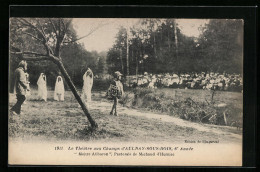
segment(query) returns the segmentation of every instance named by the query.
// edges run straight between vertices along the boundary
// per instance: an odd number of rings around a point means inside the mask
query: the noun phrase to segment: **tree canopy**
[[[127,51],[126,36],[129,36],[129,62],[130,74],[143,74],[144,72],[153,73],[164,73],[173,72],[177,73],[190,72],[217,72],[238,73],[242,73],[243,55],[243,20],[223,19],[211,19],[205,26],[201,27],[202,34],[198,37],[189,37],[183,34],[182,33],[175,19],[140,19],[140,23],[139,27],[132,26],[128,34],[126,28],[121,27],[118,32],[115,43],[108,53],[107,61],[110,72],[117,70],[119,70],[126,74],[126,57]]]
[[[79,39],[73,27],[73,25],[69,25],[65,37],[64,41],[61,47],[60,54],[65,67],[72,80],[78,88],[82,86],[82,77],[88,66],[92,69],[95,74],[102,73],[105,68],[106,53],[89,52],[85,49],[83,44],[78,43],[77,41],[72,41]],[[26,51],[35,52],[43,54],[45,49],[41,42],[32,36],[36,34],[34,29],[25,27],[18,22],[20,20],[10,19],[10,45],[14,51],[13,46],[21,50]],[[47,82],[48,86],[52,88],[55,84],[56,78],[60,73],[59,71],[51,61],[33,61],[35,62],[28,61],[29,68],[28,69],[28,73],[30,73],[30,81],[32,86],[37,84],[36,83],[41,72],[46,74],[47,78]],[[53,48],[55,47],[56,37],[57,33],[53,32],[53,28],[58,27],[58,19],[40,19],[41,23],[43,26],[48,40],[48,44]],[[14,81],[14,72],[20,60],[14,55],[10,53],[10,76],[9,74],[10,80],[9,88],[12,92]],[[28,19],[27,20],[33,23],[37,26],[36,20]],[[48,24],[46,23],[51,21],[52,21],[52,24]],[[66,88],[69,87],[65,84]]]

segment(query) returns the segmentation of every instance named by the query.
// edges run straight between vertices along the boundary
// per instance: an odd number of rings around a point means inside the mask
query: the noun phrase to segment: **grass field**
[[[75,140],[110,141],[116,142],[119,141],[130,141],[143,142],[158,141],[183,142],[184,139],[218,139],[224,142],[235,141],[233,142],[241,141],[242,134],[242,130],[237,130],[233,127],[201,124],[196,128],[195,124],[189,122],[179,126],[178,122],[169,122],[143,116],[131,115],[136,112],[131,110],[131,107],[127,109],[127,113],[122,113],[118,116],[110,116],[109,113],[112,103],[104,98],[105,92],[93,92],[93,101],[90,107],[90,113],[100,127],[96,131],[92,131],[86,116],[83,113],[71,92],[66,91],[64,102],[58,102],[53,100],[53,91],[48,91],[48,102],[37,101],[37,94],[36,90],[31,90],[32,94],[28,99],[22,108],[22,115],[13,115],[9,114],[9,134],[10,138],[32,139],[36,138],[52,140],[65,140],[63,139]],[[172,99],[190,97],[197,101],[203,101],[203,98],[209,98],[210,92],[202,90],[176,90],[176,93],[170,94],[174,90],[165,89],[154,91],[155,95],[165,94],[167,99]],[[241,98],[241,94],[237,93],[219,92],[214,97],[216,102],[224,102],[228,104],[236,104],[236,106],[242,105]],[[15,95],[10,94],[9,99],[9,108],[16,102]],[[144,108],[140,108],[149,115],[151,109]],[[107,107],[101,107],[104,103]],[[155,116],[161,115],[160,113],[153,115]],[[200,128],[204,128],[203,132]]]

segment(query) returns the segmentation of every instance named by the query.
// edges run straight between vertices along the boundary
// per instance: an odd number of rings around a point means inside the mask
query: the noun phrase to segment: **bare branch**
[[[45,38],[43,34],[38,28],[28,21],[24,19],[21,18],[20,21],[18,18],[17,20],[21,22],[23,24],[30,27],[39,32],[44,39],[45,39]]]
[[[50,56],[54,62],[61,62],[61,59],[51,54],[50,55]]]
[[[66,26],[63,19],[61,19],[62,24],[64,29],[63,30],[64,33]]]
[[[109,23],[104,23],[106,24],[101,24],[94,28],[86,35],[74,40],[70,41],[63,42],[66,43],[72,43],[80,40],[87,37],[93,33],[95,31],[101,27],[102,27],[108,24]]]
[[[31,23],[24,19],[21,19],[20,22],[22,20],[22,23],[32,28],[38,32],[44,40],[45,41],[47,42],[47,40],[43,32],[38,28]],[[38,19],[37,22],[39,22]]]
[[[41,42],[42,42],[44,41],[35,36],[27,32],[22,32],[27,35],[28,35]]]
[[[67,30],[66,27],[66,26],[63,19],[61,19],[64,29],[62,30],[62,34],[60,36],[61,41],[60,42],[62,43]]]
[[[54,31],[55,35],[58,36],[56,27],[55,26],[52,20],[50,18],[49,20],[50,22]]]
[[[73,20],[69,20],[66,25],[66,33],[68,29],[72,21]]]
[[[61,35],[60,45],[62,45],[66,34],[68,30],[69,26],[70,25],[72,20],[69,20],[65,25],[64,20],[62,20],[62,21],[64,28],[62,36]]]
[[[10,48],[11,49],[15,51],[16,52],[20,52],[21,50],[20,49],[16,47],[11,45]]]
[[[47,39],[45,35],[44,31],[38,20],[37,21],[38,23],[41,27],[42,31],[31,23],[24,19],[19,20],[19,19],[17,20],[28,26],[32,28],[38,32],[44,40],[43,43],[43,44],[45,47],[48,55],[51,54],[53,54],[53,51],[52,50],[47,43]]]
[[[29,57],[21,56],[20,58],[21,60],[32,61],[38,61],[51,60],[49,57]]]
[[[56,57],[60,58],[60,52],[61,46],[64,40],[65,35],[67,31],[66,25],[63,20],[64,19],[59,19],[59,24],[58,22],[59,29],[58,27],[59,31],[59,35],[57,36],[57,40],[55,49],[54,54]],[[61,24],[62,26],[63,24],[63,30],[62,28]]]
[[[58,32],[59,30],[58,35],[58,39],[60,37],[61,33],[61,20],[59,18],[58,23]]]
[[[95,30],[91,30],[88,34],[84,36],[74,40],[70,41],[63,42],[66,43],[72,43],[80,40],[87,37],[92,34]]]
[[[38,19],[36,19],[37,22],[40,27],[42,33],[46,40],[47,43],[47,38],[44,30],[43,27]]]
[[[51,54],[47,55],[49,54],[42,54],[28,51],[22,52],[21,51],[17,52],[10,51],[11,54],[17,55],[19,59],[23,60],[34,61],[49,60],[51,60],[55,62],[59,62],[60,60],[60,59],[56,57]],[[16,51],[19,50],[19,49],[15,47],[10,47]],[[25,54],[26,56],[26,57],[24,56]]]
[[[41,33],[45,41],[46,42],[43,42],[45,47],[48,54],[53,54],[53,51],[52,50],[47,43],[49,40],[50,39],[47,39],[45,32],[43,27],[38,19],[36,19],[37,22],[41,30]]]
[[[10,51],[11,54],[18,55],[18,58],[21,60],[36,61],[47,60],[51,60],[51,58],[50,57],[46,55],[33,52],[14,52]],[[32,57],[26,56],[26,57],[23,55],[32,55],[36,57]]]
[[[19,55],[28,55],[39,56],[50,57],[46,54],[43,54],[39,53],[26,51],[22,52],[13,52],[11,51],[12,54]]]

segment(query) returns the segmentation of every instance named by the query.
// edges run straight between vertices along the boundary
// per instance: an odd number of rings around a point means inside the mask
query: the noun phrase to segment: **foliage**
[[[211,19],[208,24],[200,28],[202,32],[199,38],[185,36],[181,31],[174,19],[140,19],[139,24],[136,26],[131,27],[129,33],[126,28],[121,27],[118,32],[114,46],[109,50],[108,55],[107,62],[109,65],[109,71],[119,70],[126,74],[126,58],[127,50],[126,38],[128,35],[129,41],[129,65],[130,75],[137,74],[143,74],[144,72],[153,73],[163,73],[174,72],[178,73],[187,72],[213,72],[242,73],[243,51],[243,20],[224,19]]]
[[[125,95],[119,102],[125,106],[139,108],[144,108],[148,110],[157,112],[164,113],[174,116],[187,120],[195,122],[206,123],[218,125],[225,125],[223,114],[226,113],[228,123],[226,124],[230,126],[234,126],[234,122],[241,121],[242,119],[242,111],[241,107],[236,106],[232,100],[225,100],[227,106],[223,108],[218,107],[217,105],[224,100],[219,100],[219,96],[216,101],[210,102],[203,98],[211,95],[204,94],[206,95],[200,95],[199,98],[203,100],[195,100],[194,96],[198,98],[198,93],[195,93],[193,97],[189,94],[185,96],[186,95],[181,95],[170,97],[168,92],[163,90],[156,92],[152,89],[143,88],[133,89],[132,93],[127,91]],[[232,97],[234,100],[234,95]]]
[[[229,73],[242,73],[243,55],[243,20],[224,19],[222,20],[212,20],[205,26],[204,31],[199,40],[200,45],[198,48],[199,55],[201,56],[205,66],[207,66],[208,70],[219,72],[225,71]]]

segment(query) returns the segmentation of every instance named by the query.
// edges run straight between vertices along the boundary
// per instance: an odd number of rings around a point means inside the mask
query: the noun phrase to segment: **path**
[[[209,132],[220,135],[228,135],[236,139],[242,140],[242,134],[237,134],[236,128],[234,127],[225,126],[221,126],[206,124],[202,124],[189,121],[185,120],[175,117],[167,115],[155,113],[153,112],[146,112],[134,109],[132,109],[119,105],[118,107],[118,111],[119,115],[121,114],[125,114],[131,116],[136,116],[145,117],[147,118],[159,120],[163,122],[169,122],[182,127],[190,127],[203,132]],[[112,102],[96,101],[92,101],[90,105],[90,110],[98,110],[105,114],[109,114],[110,111],[112,106]]]

